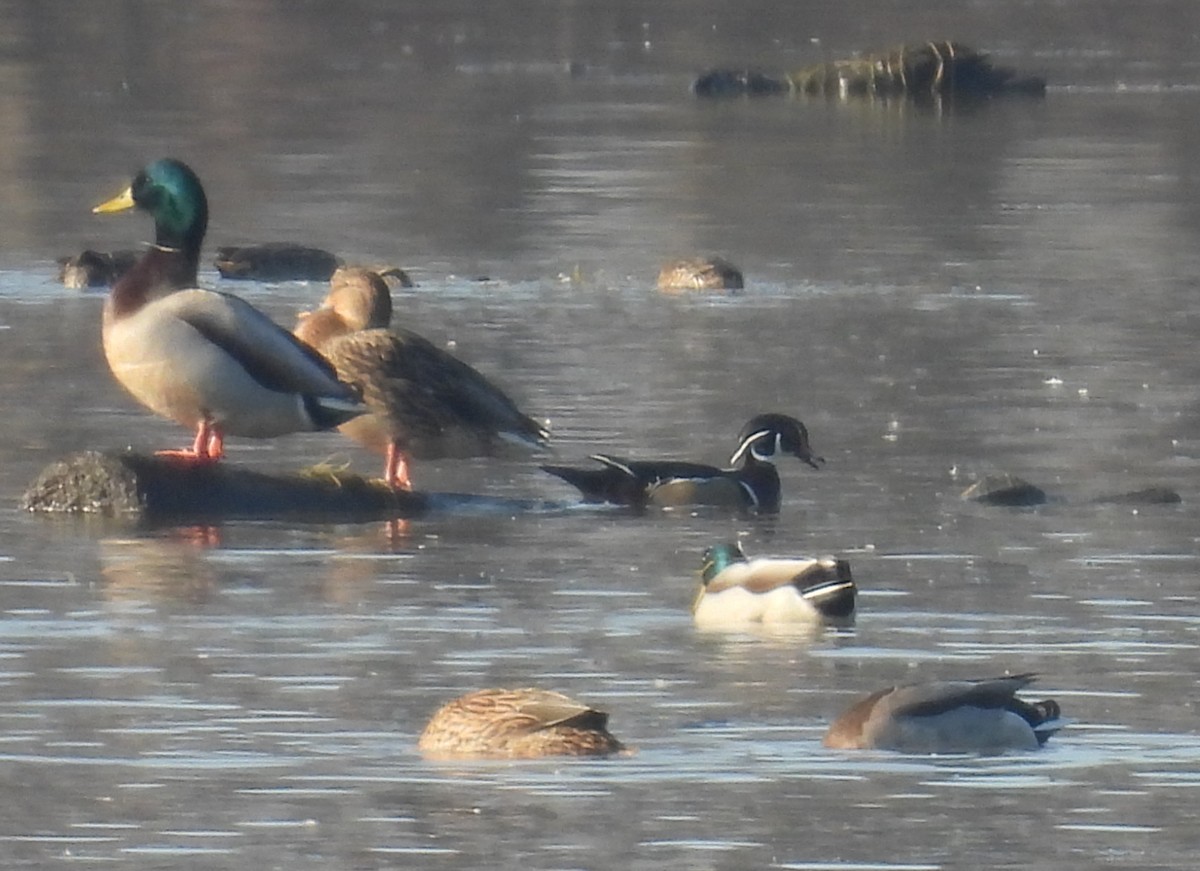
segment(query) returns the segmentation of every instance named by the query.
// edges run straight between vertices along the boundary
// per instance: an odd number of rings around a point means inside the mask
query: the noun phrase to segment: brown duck
[[[434,458],[493,454],[503,440],[534,449],[547,445],[548,431],[524,414],[508,396],[478,371],[411,330],[389,328],[393,309],[389,289],[379,274],[360,268],[341,268],[333,275],[329,294],[319,310],[301,315],[294,333],[326,357],[343,381],[357,388],[372,413],[342,426],[340,430],[369,449],[386,455],[384,480],[393,487],[410,489],[409,465],[411,457]]]

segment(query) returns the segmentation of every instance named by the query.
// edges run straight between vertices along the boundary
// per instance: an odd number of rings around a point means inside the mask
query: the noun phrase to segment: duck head
[[[163,158],[150,163],[138,172],[127,189],[117,196],[98,205],[92,211],[96,213],[109,213],[122,211],[136,207],[150,214],[154,218],[156,234],[155,242],[159,247],[181,250],[198,261],[200,248],[207,228],[208,214],[207,198],[198,177],[186,164],[171,158]]]
[[[724,571],[730,564],[749,561],[738,542],[730,542],[711,546],[705,550],[702,560],[701,577],[702,582],[705,586]]]
[[[810,445],[807,429],[801,421],[788,415],[776,413],[759,414],[748,421],[739,434],[739,443],[729,463],[734,466],[749,459],[767,462],[772,461],[777,453],[794,456],[815,469],[819,469],[825,459],[815,455]]]

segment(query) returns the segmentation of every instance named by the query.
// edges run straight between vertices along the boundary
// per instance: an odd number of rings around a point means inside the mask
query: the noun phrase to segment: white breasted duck
[[[411,330],[391,328],[392,304],[389,288],[379,274],[365,269],[343,267],[333,274],[330,291],[321,308],[301,316],[294,334],[320,352],[334,366],[339,378],[359,390],[371,413],[342,425],[340,430],[369,449],[386,455],[384,480],[393,487],[410,489],[409,462],[411,457],[431,458],[492,455],[503,441],[534,450],[546,446],[550,433],[521,411],[503,391],[475,369]]]
[[[562,479],[580,490],[585,502],[605,502],[643,509],[648,506],[669,507],[692,505],[708,505],[770,513],[777,512],[780,506],[781,490],[779,475],[772,461],[777,454],[792,455],[817,470],[824,460],[813,453],[804,423],[786,414],[767,413],[754,416],[742,429],[728,468],[675,460],[629,460],[605,454],[594,454],[590,458],[604,465],[599,469],[582,469],[570,466],[542,465],[543,470]]]
[[[847,561],[828,556],[809,558],[747,557],[739,543],[725,543],[710,547],[704,552],[700,586],[692,607],[694,620],[701,626],[735,625],[759,622],[766,624],[800,623],[820,625],[849,625],[854,619],[857,590]]]
[[[918,754],[943,753],[998,753],[1010,750],[1036,750],[1053,734],[1067,724],[1056,701],[1027,702],[1015,696],[1016,692],[1034,681],[1036,674],[1027,673],[991,679],[925,682],[886,688],[875,692],[851,706],[831,725],[822,743],[831,749],[879,749]]]
[[[180,161],[162,158],[144,167],[122,194],[96,207],[95,212],[114,212],[138,207],[155,219],[156,242],[112,288],[103,313],[103,346],[113,375],[132,395],[153,412],[197,431],[192,448],[162,453],[201,463],[221,459],[225,435],[269,438],[293,432],[331,429],[366,411],[351,389],[338,381],[332,367],[315,352],[248,303],[232,295],[195,287],[197,265],[208,218],[207,200],[196,173]]]

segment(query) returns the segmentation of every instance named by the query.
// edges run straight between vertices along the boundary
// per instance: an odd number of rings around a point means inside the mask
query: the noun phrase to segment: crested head
[[[711,546],[705,550],[702,560],[701,576],[702,582],[706,585],[733,563],[747,561],[747,557],[738,542],[729,542]]]
[[[356,267],[341,267],[335,271],[330,280],[330,291],[322,306],[336,312],[354,330],[389,327],[392,316],[392,302],[388,286],[378,272]]]
[[[814,454],[810,445],[807,429],[801,421],[788,415],[777,413],[766,413],[755,416],[744,425],[739,435],[739,443],[730,460],[732,466],[749,459],[760,461],[771,461],[777,453],[794,456],[817,470],[824,459]]]
[[[171,158],[163,158],[150,163],[137,173],[127,190],[118,196],[95,207],[94,212],[112,212],[137,207],[150,214],[155,222],[157,244],[162,247],[182,249],[197,256],[207,227],[208,215],[207,198],[198,177],[186,164]]]

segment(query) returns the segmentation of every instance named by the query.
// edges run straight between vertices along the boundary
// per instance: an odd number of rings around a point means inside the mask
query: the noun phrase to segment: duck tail
[[[854,615],[856,602],[857,590],[855,583],[850,576],[848,562],[839,559],[838,564],[837,577],[813,585],[804,589],[801,594],[804,599],[810,602],[822,616],[831,619],[848,619]]]
[[[313,423],[314,429],[323,431],[333,429],[363,414],[367,413],[369,409],[357,399],[322,396],[303,395],[302,402],[306,413]]]

